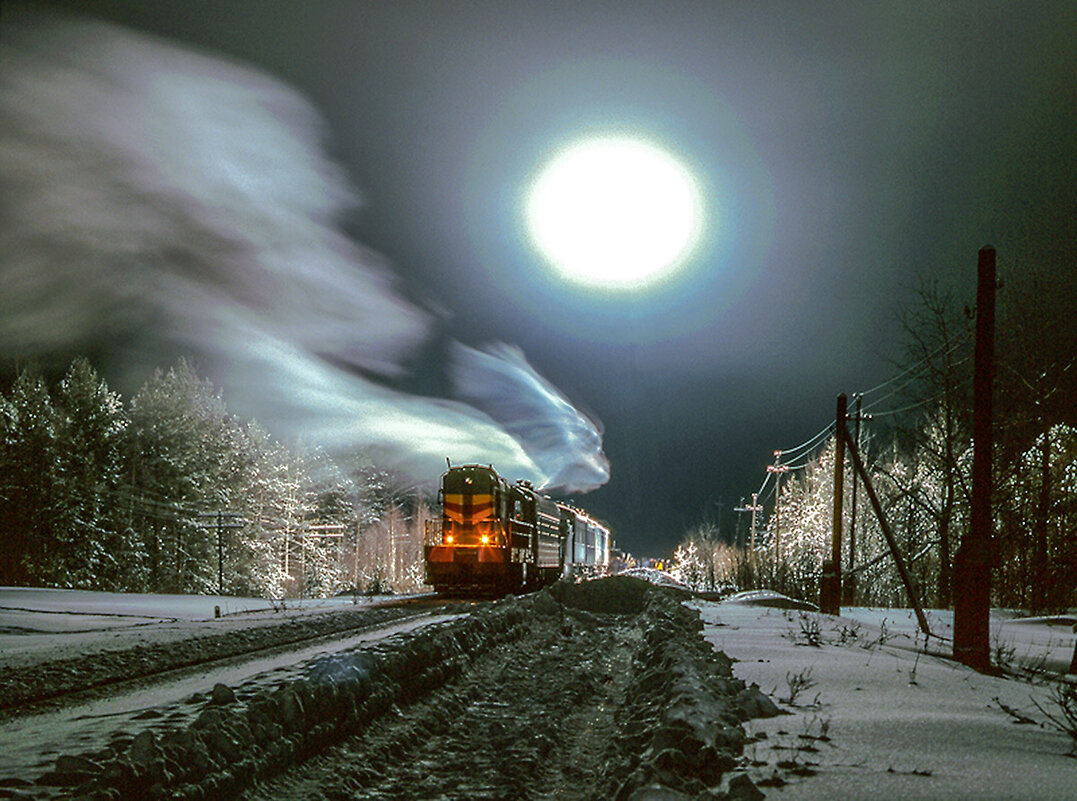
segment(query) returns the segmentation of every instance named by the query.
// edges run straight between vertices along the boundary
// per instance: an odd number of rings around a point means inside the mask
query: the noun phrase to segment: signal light
[[[489,535],[485,534],[481,536],[481,542],[484,546],[485,545],[489,543],[490,539]]]
[[[451,534],[447,535],[445,539],[448,544],[452,544],[454,541],[454,536]]]

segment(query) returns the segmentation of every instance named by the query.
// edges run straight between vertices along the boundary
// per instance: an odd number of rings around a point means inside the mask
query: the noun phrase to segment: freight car
[[[531,590],[573,575],[604,573],[609,567],[610,530],[577,508],[548,498],[524,480],[511,485],[489,465],[450,466],[442,477],[439,495],[441,515],[427,524],[424,548],[426,580],[439,594],[485,594],[496,595]]]

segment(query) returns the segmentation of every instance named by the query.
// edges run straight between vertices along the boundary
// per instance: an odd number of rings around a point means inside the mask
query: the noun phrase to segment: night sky
[[[151,47],[182,47],[254,72],[251,84],[280,106],[263,78],[304,99],[317,117],[313,171],[331,175],[324,188],[355,187],[362,202],[334,201],[309,213],[363,248],[363,263],[378,263],[400,304],[387,324],[378,305],[362,319],[380,321],[345,344],[325,320],[348,321],[330,302],[283,290],[293,308],[259,297],[267,283],[235,266],[224,273],[211,254],[234,259],[235,242],[204,248],[199,237],[175,237],[183,246],[151,248],[163,275],[200,275],[196,305],[211,284],[243,300],[243,325],[268,325],[282,354],[294,347],[397,397],[466,400],[487,412],[518,440],[534,444],[506,406],[455,384],[444,364],[472,347],[530,367],[600,428],[610,477],[603,487],[574,498],[610,524],[619,545],[637,554],[662,555],[704,515],[732,525],[731,506],[759,487],[773,451],[806,441],[832,419],[835,395],[865,390],[897,373],[902,346],[897,307],[928,276],[974,301],[976,250],[994,244],[1003,276],[1042,262],[1072,269],[1077,208],[1077,3],[1006,3],[354,2],[89,0],[75,4],[3,4],[4,37],[14,19],[30,40],[41,9],[62,9],[162,38]],[[662,144],[695,174],[707,199],[703,240],[686,268],[659,287],[631,293],[580,288],[550,271],[524,232],[520,199],[537,168],[562,144],[583,134],[633,133]],[[174,323],[150,348],[160,311],[132,314],[128,300],[98,288],[88,295],[99,314],[59,339],[0,324],[0,345],[10,352],[112,354],[117,381],[200,343],[180,329],[195,319],[168,307]],[[24,64],[4,55],[1,114],[22,115],[0,142],[0,180],[17,188],[1,221],[10,228],[33,181],[65,182],[61,158],[54,174],[12,163],[19,136],[58,125],[19,106],[51,52],[43,45],[22,90],[7,79]],[[268,358],[269,344],[243,368],[226,338],[243,329],[236,314],[200,360],[235,409],[274,423],[296,406],[241,386]],[[295,188],[284,173],[273,184],[276,160],[297,155],[270,143],[242,162],[264,164],[267,185]],[[0,277],[10,282],[13,256],[48,271],[57,253],[26,258],[28,245],[7,242]],[[602,482],[603,460],[592,453],[586,466],[563,466],[567,486]],[[101,50],[55,47],[57,62],[101,64]],[[166,92],[159,82],[130,78],[131,103]],[[249,133],[238,109],[221,139],[238,150]],[[54,115],[101,114],[101,104],[57,103]],[[150,201],[166,209],[165,190],[194,173],[160,178]],[[159,229],[161,212],[140,229],[131,222],[132,252],[149,252],[138,230]],[[274,381],[280,395],[298,392],[299,366]],[[119,48],[108,70],[143,69]],[[100,130],[124,137],[122,109]],[[367,291],[361,281],[335,298],[342,304]],[[150,152],[136,131],[124,152]],[[306,427],[334,439],[330,420]],[[204,209],[219,203],[185,187]],[[218,140],[185,139],[192,150]],[[206,104],[187,114],[218,115]],[[48,286],[32,295],[44,307]]]

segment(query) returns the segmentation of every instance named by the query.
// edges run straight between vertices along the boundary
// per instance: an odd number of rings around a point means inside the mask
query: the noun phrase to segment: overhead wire
[[[897,394],[914,381],[921,377],[921,375],[913,375],[906,381],[886,394],[877,399],[863,408],[865,412],[875,408],[880,405],[883,401],[887,400]],[[972,357],[966,356],[959,360],[953,363],[955,367],[966,362]]]
[[[947,351],[945,343],[935,351],[925,356],[917,362],[896,375],[867,390],[854,394],[858,394],[863,397],[873,393],[916,371],[930,360],[941,354],[945,351],[948,353],[952,352],[965,343],[961,341],[957,341]]]
[[[765,477],[759,489],[756,494],[757,496],[761,496],[764,490],[769,482],[772,475],[774,475],[773,473],[767,472]]]
[[[866,390],[855,394],[863,397],[883,389],[907,377],[906,381],[862,408],[861,412],[868,412],[896,394],[923,375],[921,368],[939,355],[952,353],[967,343],[959,340],[951,345],[944,344],[901,372]],[[811,437],[795,447],[778,450],[778,456],[794,459],[803,456],[834,431],[836,423],[830,422]],[[908,411],[924,406],[936,400],[938,396],[898,408],[874,413],[871,417],[885,417]],[[762,503],[773,495],[775,487],[772,487],[765,497],[763,494],[775,473],[768,471],[756,494]],[[810,457],[799,463],[786,465],[790,471],[803,469],[815,460]],[[960,365],[971,357],[967,354],[953,364]]]
[[[775,494],[775,490],[777,485],[776,484],[770,488],[766,495],[762,495],[762,491],[757,503],[762,506]]]
[[[801,452],[811,447],[824,437],[831,433],[834,427],[834,422],[830,422],[822,429],[806,441],[792,448],[779,450],[782,456],[793,455],[797,455]]]
[[[939,393],[934,396],[902,407],[881,412],[876,412],[871,417],[876,418],[885,417],[913,410],[937,401],[943,397],[943,393]]]

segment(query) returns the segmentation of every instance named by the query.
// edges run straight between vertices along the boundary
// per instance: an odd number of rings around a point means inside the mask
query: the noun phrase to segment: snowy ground
[[[240,621],[240,625],[251,625],[260,622],[379,603],[400,598],[392,596],[343,596],[325,599],[306,599],[283,602],[257,598],[155,594],[130,594],[19,587],[0,587],[0,664],[10,665],[21,659],[36,662],[80,654],[85,647],[112,647],[137,639],[164,639],[172,636],[166,632],[178,632],[175,637],[186,637],[220,624],[223,619],[226,625]]]
[[[1049,728],[1018,723],[1002,704],[1040,722],[1043,718],[1030,699],[1050,708],[1048,687],[1043,681],[983,676],[945,659],[952,622],[950,612],[928,612],[933,637],[926,645],[909,610],[845,609],[840,619],[769,604],[784,602],[764,592],[719,603],[692,601],[704,621],[704,637],[735,661],[734,676],[759,687],[790,714],[745,723],[750,739],[739,764],[770,798],[917,799],[1077,799],[1077,762],[1072,739]],[[0,679],[27,676],[59,664],[72,672],[101,659],[115,671],[137,674],[149,653],[178,654],[195,641],[205,653],[243,636],[271,644],[280,632],[317,635],[328,623],[378,611],[378,603],[347,598],[280,607],[254,599],[166,596],[121,596],[98,593],[0,588]],[[190,673],[167,698],[151,688],[121,697],[105,693],[77,708],[61,701],[32,716],[0,714],[0,799],[25,791],[8,783],[46,767],[58,754],[79,750],[61,723],[76,719],[100,738],[116,723],[132,735],[140,711],[147,726],[167,715],[176,721],[203,708],[192,700],[204,697],[218,679],[236,687],[253,678],[233,665]],[[1034,674],[1064,673],[1074,650],[1073,617],[1022,619],[999,612],[993,616],[994,652],[1014,669],[1029,667]],[[356,634],[348,640],[309,646],[306,651],[266,656],[254,673],[279,681],[297,662],[325,649],[352,647],[366,635]],[[388,620],[377,629],[381,638],[414,623]]]
[[[755,764],[751,773],[769,797],[786,801],[821,798],[862,799],[1046,799],[1077,799],[1077,762],[1072,753],[1077,743],[1057,731],[1029,724],[1019,725],[994,699],[1041,722],[1043,717],[1029,699],[1051,708],[1045,683],[981,675],[944,658],[951,644],[933,638],[926,649],[911,610],[846,608],[841,617],[729,602],[696,604],[706,624],[705,638],[737,662],[735,676],[755,684],[793,715],[751,722],[748,729],[757,739],[745,752]],[[996,612],[992,620],[994,650],[1015,669],[1025,666],[1059,673],[1067,670],[1074,646],[1073,617],[1024,619]],[[927,615],[933,635],[952,636],[952,612],[932,611]],[[790,704],[791,683],[803,685]],[[775,774],[778,786],[766,786]]]
[[[280,603],[259,599],[208,596],[132,595],[66,590],[0,587],[0,798],[5,798],[4,779],[33,777],[48,770],[59,754],[102,747],[119,730],[131,735],[165,717],[178,725],[199,711],[197,702],[217,683],[253,686],[286,680],[299,664],[327,653],[447,619],[426,597],[345,597]],[[409,600],[420,602],[411,608],[388,605]],[[27,715],[24,702],[41,699]]]

